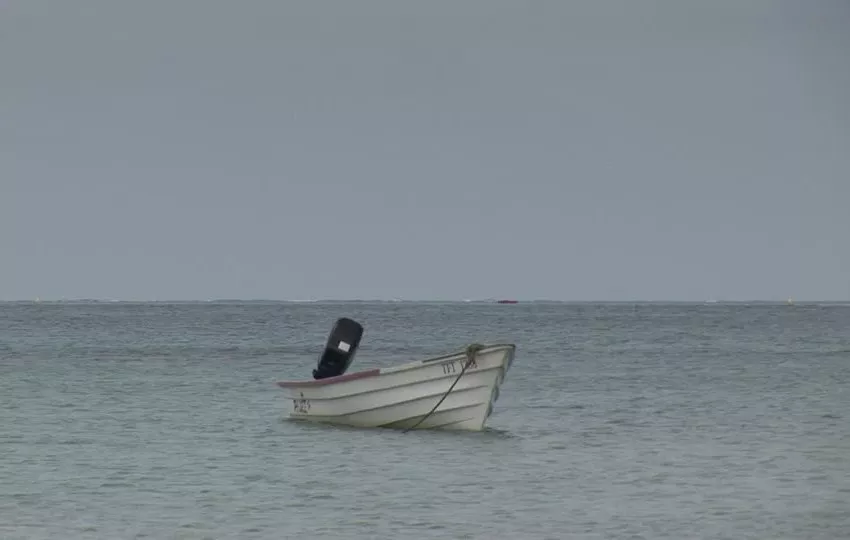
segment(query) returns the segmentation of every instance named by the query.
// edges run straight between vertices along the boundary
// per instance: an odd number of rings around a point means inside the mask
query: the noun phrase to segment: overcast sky
[[[0,0],[0,299],[67,298],[166,299],[242,298],[247,299],[374,298],[447,299],[501,297],[587,300],[850,299],[850,2],[840,0],[659,2],[443,0],[415,1],[234,1]]]

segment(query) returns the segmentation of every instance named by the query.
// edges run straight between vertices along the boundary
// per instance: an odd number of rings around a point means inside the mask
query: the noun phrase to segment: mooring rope
[[[460,373],[448,389],[437,403],[431,410],[412,426],[403,430],[403,434],[417,427],[418,425],[431,416],[450,393],[462,377],[467,369],[473,362],[478,351],[484,348],[483,344],[473,343],[466,347],[465,351],[467,359]]]

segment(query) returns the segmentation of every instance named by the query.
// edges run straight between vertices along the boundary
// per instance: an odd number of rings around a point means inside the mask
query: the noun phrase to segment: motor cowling
[[[342,375],[350,366],[358,348],[364,331],[363,326],[351,319],[343,317],[336,321],[328,337],[324,350],[319,359],[317,368],[313,370],[313,379],[320,379]]]

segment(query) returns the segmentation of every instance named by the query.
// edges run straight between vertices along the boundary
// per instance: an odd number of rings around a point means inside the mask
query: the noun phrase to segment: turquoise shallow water
[[[6,303],[0,311],[0,539],[85,538],[255,538],[696,539],[850,539],[850,306],[764,305],[332,303],[62,304]],[[308,377],[334,319],[346,314],[367,327],[353,370],[386,365],[456,350],[473,341],[514,341],[519,349],[486,432],[474,434],[350,429],[305,425],[282,419],[287,406],[275,380]]]

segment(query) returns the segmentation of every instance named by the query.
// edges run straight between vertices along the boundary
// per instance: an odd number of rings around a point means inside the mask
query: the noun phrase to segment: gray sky
[[[821,299],[850,299],[850,3],[840,0],[672,2],[398,1],[75,1],[3,0],[0,11],[0,299],[67,298],[170,299],[245,298],[375,298],[448,299],[502,297],[590,300]]]

